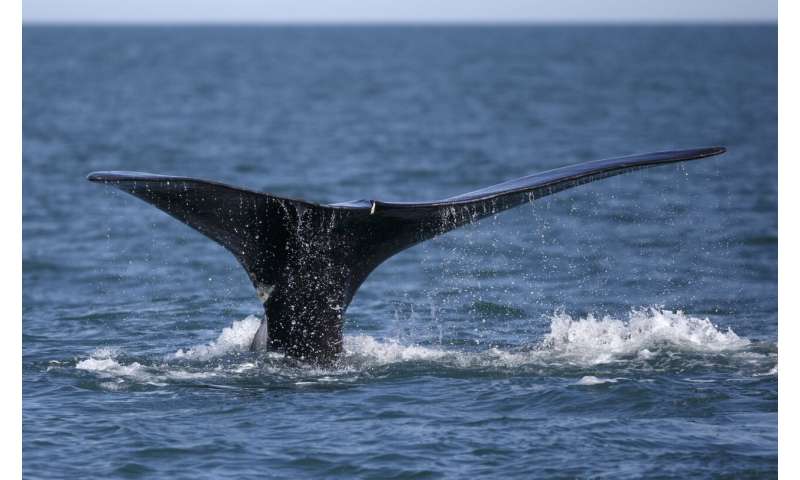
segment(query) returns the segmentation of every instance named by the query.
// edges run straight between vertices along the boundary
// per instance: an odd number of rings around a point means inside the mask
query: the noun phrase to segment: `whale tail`
[[[404,249],[448,231],[496,213],[578,185],[639,169],[714,156],[724,152],[723,147],[661,152],[588,162],[547,171],[434,202],[386,202],[366,200],[333,204],[321,204],[256,192],[200,179],[133,172],[94,172],[87,177],[90,181],[110,184],[155,206],[219,243],[232,253],[247,272],[265,309],[266,316],[253,341],[253,349],[275,349],[297,358],[320,362],[329,362],[341,351],[343,315],[359,286],[380,263]]]

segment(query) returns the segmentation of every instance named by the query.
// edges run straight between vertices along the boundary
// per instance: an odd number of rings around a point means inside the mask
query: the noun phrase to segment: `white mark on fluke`
[[[274,285],[267,285],[259,284],[256,289],[257,296],[261,300],[262,304],[267,302],[271,294],[274,289]]]

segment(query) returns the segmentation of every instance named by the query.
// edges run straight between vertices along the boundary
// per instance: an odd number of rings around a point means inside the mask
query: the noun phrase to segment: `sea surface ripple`
[[[609,478],[775,478],[777,474],[777,29],[771,26],[696,26],[686,27],[256,27],[26,26],[23,30],[23,465],[25,478]],[[85,181],[92,170],[130,170],[201,177],[325,203],[354,199],[427,200],[450,196],[537,171],[604,157],[705,145],[725,145],[730,153],[710,160],[637,172],[562,192],[405,251],[380,266],[360,289],[346,316],[344,354],[327,368],[247,350],[263,314],[246,275],[223,248],[137,199]]]

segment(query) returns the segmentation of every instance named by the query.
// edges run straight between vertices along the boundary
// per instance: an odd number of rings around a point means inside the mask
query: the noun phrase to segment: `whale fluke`
[[[356,291],[372,270],[391,256],[422,241],[505,210],[578,185],[643,168],[709,157],[723,153],[725,148],[714,147],[688,150],[660,152],[588,162],[546,171],[434,202],[387,202],[368,200],[330,204],[321,204],[262,193],[199,179],[134,172],[96,172],[89,174],[88,180],[112,185],[150,203],[227,248],[246,270],[265,309],[265,317],[252,343],[253,350],[274,349],[293,357],[323,363],[332,361],[341,350],[343,316]]]

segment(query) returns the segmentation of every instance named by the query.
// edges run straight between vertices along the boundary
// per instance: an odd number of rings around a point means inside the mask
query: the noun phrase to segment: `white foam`
[[[775,366],[771,368],[768,372],[762,373],[755,373],[752,375],[756,377],[765,376],[777,376],[778,374],[778,365],[776,364]]]
[[[612,362],[633,357],[643,360],[651,359],[660,351],[710,353],[739,350],[749,346],[749,340],[740,337],[731,330],[720,330],[707,319],[696,318],[680,312],[650,307],[631,311],[627,318],[622,320],[607,316],[599,319],[592,315],[581,318],[574,318],[563,312],[556,312],[551,316],[550,331],[536,348],[518,351],[495,348],[477,352],[448,350],[444,348],[405,345],[394,339],[380,340],[365,335],[345,336],[345,355],[366,360],[371,364],[383,364],[408,361],[436,361],[457,366],[498,367],[513,368],[528,364],[549,365],[570,364],[580,366],[588,366]]]
[[[169,356],[162,364],[144,365],[135,361],[127,363],[119,359],[120,349],[107,347],[97,349],[87,358],[77,362],[75,369],[93,372],[102,378],[115,380],[101,383],[101,387],[110,390],[120,390],[130,383],[164,386],[170,381],[182,381],[202,379],[233,374],[240,374],[256,368],[256,364],[251,362],[235,364],[225,369],[219,366],[198,369],[189,369],[169,364],[169,359],[209,360],[229,353],[247,351],[252,340],[260,324],[260,319],[254,316],[250,316],[235,322],[229,327],[224,328],[215,341],[185,350],[180,350]]]
[[[640,350],[637,354],[638,357],[644,360],[647,360],[653,357],[655,354],[645,347],[644,349]]]
[[[606,316],[600,319],[590,314],[584,318],[575,319],[563,312],[556,312],[551,319],[550,331],[545,337],[541,347],[554,354],[581,364],[595,364],[611,362],[621,357],[636,356],[645,359],[653,357],[653,350],[666,349],[673,351],[716,352],[742,349],[749,345],[750,341],[737,335],[729,328],[724,331],[719,329],[708,319],[689,316],[680,311],[672,311],[650,307],[631,311],[627,319],[621,320]]]
[[[253,315],[251,315],[242,320],[236,321],[229,327],[224,328],[216,340],[204,345],[198,345],[185,350],[181,349],[174,353],[173,357],[178,358],[204,361],[230,353],[247,351],[261,323],[261,319]]]
[[[126,387],[122,384],[124,383],[123,379],[118,381],[112,382],[104,382],[100,383],[100,387],[101,387],[106,390],[113,391],[119,391],[124,389]]]
[[[105,373],[115,376],[138,377],[146,375],[144,367],[136,361],[127,365],[121,364],[112,358],[101,358],[89,357],[88,359],[81,361],[76,364],[76,369]]]
[[[166,364],[155,366],[145,366],[136,361],[126,364],[115,358],[119,353],[119,349],[97,349],[88,359],[77,362],[75,369],[93,372],[100,377],[115,380],[101,383],[100,386],[108,390],[119,390],[124,389],[127,383],[136,383],[157,386],[166,386],[168,380],[186,380],[206,378],[216,376],[219,372],[209,371],[194,372],[179,368],[173,368]]]
[[[282,355],[274,352],[258,360],[242,357],[239,362],[199,366],[176,365],[170,361],[188,359],[202,362],[232,353],[247,351],[261,322],[257,316],[249,316],[223,329],[214,341],[175,352],[156,363],[144,365],[136,361],[126,362],[120,359],[120,350],[113,348],[98,348],[87,358],[76,363],[75,369],[93,372],[106,381],[108,389],[118,389],[131,382],[154,385],[165,385],[169,382],[252,374],[256,370],[262,375],[297,377],[297,385],[348,380],[344,376],[377,366],[406,362],[435,362],[444,366],[459,368],[489,368],[514,369],[529,366],[551,368],[559,368],[564,365],[584,367],[613,362],[647,361],[665,352],[671,355],[683,352],[716,353],[733,350],[733,359],[743,355],[743,361],[750,359],[749,354],[763,360],[763,355],[743,350],[751,343],[729,329],[723,330],[716,327],[708,320],[657,308],[634,309],[624,319],[590,316],[574,318],[563,312],[555,312],[550,319],[550,330],[539,343],[532,341],[513,349],[493,348],[482,350],[461,350],[439,346],[426,346],[404,343],[396,339],[377,339],[368,335],[348,335],[344,337],[344,355],[334,368],[323,368],[306,365],[288,365],[282,362]],[[595,385],[619,380],[588,375],[578,380],[577,385]],[[776,367],[766,375],[777,375]]]
[[[394,363],[406,361],[428,361],[439,360],[446,356],[455,354],[445,350],[415,345],[404,345],[395,339],[381,341],[367,335],[356,335],[352,336],[345,336],[344,341],[345,356],[354,356],[365,357],[375,363],[382,364]]]
[[[92,372],[103,378],[115,379],[117,382],[104,382],[99,385],[107,390],[121,390],[124,386],[125,381],[161,386],[167,385],[162,381],[166,380],[166,376],[162,375],[156,375],[148,371],[147,368],[136,362],[125,365],[111,358],[100,358],[90,357],[85,360],[78,362],[75,368]]]
[[[619,380],[615,379],[598,377],[594,376],[584,376],[576,382],[576,385],[590,386],[603,384],[610,383],[615,383]]]

